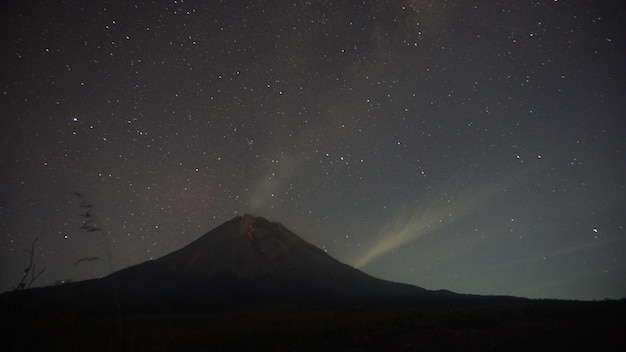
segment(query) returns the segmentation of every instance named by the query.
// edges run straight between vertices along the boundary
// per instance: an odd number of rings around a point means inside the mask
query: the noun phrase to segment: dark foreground
[[[65,313],[47,313],[43,317],[35,311],[27,311],[18,316],[3,316],[1,329],[6,337],[2,351],[275,351],[517,351],[626,351],[625,323],[626,319],[626,301],[577,302],[487,298],[441,304],[418,303],[400,306],[384,305],[323,308],[275,305],[224,310],[220,312],[193,314],[125,315],[113,313],[109,315],[87,316]]]

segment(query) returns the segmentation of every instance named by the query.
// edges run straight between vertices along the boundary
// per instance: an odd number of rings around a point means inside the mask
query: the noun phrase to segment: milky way
[[[30,245],[37,237],[34,259],[37,269],[46,269],[33,286],[104,276],[115,270],[161,256],[185,245],[235,215],[247,213],[278,221],[331,255],[379,278],[465,293],[587,299],[626,297],[626,173],[625,142],[626,80],[624,16],[618,1],[441,1],[401,1],[173,1],[152,3],[131,1],[83,2],[3,2],[0,181],[0,291],[15,288],[28,262]],[[86,209],[97,231],[83,229]]]

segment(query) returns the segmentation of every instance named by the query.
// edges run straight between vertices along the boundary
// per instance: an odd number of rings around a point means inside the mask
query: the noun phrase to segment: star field
[[[15,2],[2,5],[2,15],[0,161],[0,291],[14,289],[28,263],[28,249],[36,237],[36,267],[47,269],[34,286],[105,276],[115,270],[165,255],[187,244],[237,214],[249,213],[279,222],[338,259],[375,276],[429,288],[479,294],[499,294],[544,298],[602,299],[626,297],[626,167],[623,113],[626,109],[625,15],[618,1],[394,1],[166,1],[154,3],[115,0],[102,2]],[[81,230],[87,203],[99,232]]]

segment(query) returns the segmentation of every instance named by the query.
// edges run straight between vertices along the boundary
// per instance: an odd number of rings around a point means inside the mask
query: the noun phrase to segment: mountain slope
[[[467,351],[524,350],[596,350],[600,340],[605,349],[624,350],[626,343],[623,331],[626,301],[584,302],[527,299],[507,297],[459,295],[444,291],[432,291],[377,279],[339,262],[300,238],[280,224],[246,215],[228,221],[181,249],[163,257],[122,270],[104,278],[51,287],[0,294],[0,328],[8,338],[4,340],[5,351],[70,350],[106,351],[203,350],[220,351],[297,350],[319,351],[338,350],[463,350]]]
[[[350,302],[397,301],[427,295],[431,292],[414,286],[395,283],[377,279],[338,261],[302,239],[279,223],[270,222],[261,217],[254,217],[246,214],[226,222],[179,250],[158,259],[142,263],[102,278],[55,287],[32,290],[33,300],[54,301],[54,306],[68,306],[78,310],[91,312],[117,310],[125,312],[191,312],[268,303],[291,304],[339,304]]]

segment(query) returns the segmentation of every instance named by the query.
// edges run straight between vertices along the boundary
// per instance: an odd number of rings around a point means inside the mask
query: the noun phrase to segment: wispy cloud
[[[478,212],[486,203],[490,201],[505,189],[505,185],[501,182],[476,181],[472,172],[466,171],[458,174],[434,189],[423,199],[420,204],[411,209],[404,210],[391,221],[382,228],[374,242],[367,246],[365,250],[353,259],[351,264],[358,268],[363,268],[398,248],[402,246],[417,240],[422,237],[442,230]]]

